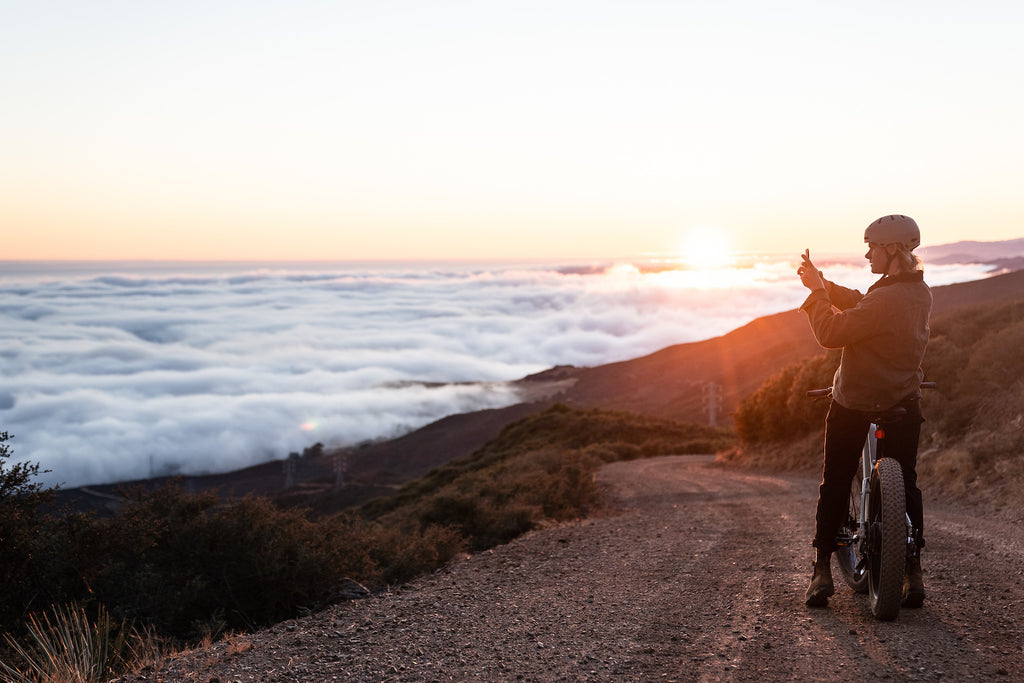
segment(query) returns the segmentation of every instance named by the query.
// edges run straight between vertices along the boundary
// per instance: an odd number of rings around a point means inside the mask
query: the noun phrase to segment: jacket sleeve
[[[823,278],[826,288],[828,298],[832,305],[841,310],[845,310],[854,307],[863,297],[860,291],[843,287]]]
[[[879,296],[861,297],[855,306],[837,312],[833,307],[834,302],[830,300],[830,294],[820,289],[811,292],[800,308],[808,315],[811,328],[817,342],[824,348],[835,349],[859,342],[875,334],[881,329],[886,310]],[[844,288],[838,288],[847,292],[860,293]]]

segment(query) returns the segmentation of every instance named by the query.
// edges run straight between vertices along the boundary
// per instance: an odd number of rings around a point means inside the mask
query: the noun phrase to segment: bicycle
[[[900,421],[908,412],[901,405],[889,409],[868,413],[870,423],[864,444],[859,473],[852,479],[849,512],[838,534],[834,555],[844,580],[856,593],[867,593],[872,613],[877,619],[887,621],[895,618],[901,606],[907,559],[917,551],[912,524],[906,511],[905,490],[902,468],[897,461],[885,457],[885,426]],[[832,388],[807,391],[807,396],[818,399],[831,398]],[[935,388],[935,382],[923,382],[921,388]]]

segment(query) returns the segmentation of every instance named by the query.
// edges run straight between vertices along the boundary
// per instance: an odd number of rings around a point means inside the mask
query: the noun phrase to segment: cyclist
[[[901,215],[887,215],[869,224],[864,235],[871,272],[882,276],[864,293],[829,282],[813,264],[807,250],[797,271],[803,285],[812,290],[800,308],[806,313],[815,338],[823,348],[842,348],[841,362],[833,381],[833,400],[826,419],[823,471],[816,511],[814,540],[815,556],[813,574],[804,600],[807,606],[825,606],[834,591],[830,562],[839,528],[848,509],[851,481],[858,465],[870,421],[866,411],[879,411],[900,405],[906,408],[906,417],[886,428],[886,455],[899,461],[904,475],[907,511],[913,528],[916,550],[908,560],[903,595],[904,607],[921,607],[925,596],[919,550],[924,547],[922,494],[917,486],[916,461],[921,422],[920,398],[921,364],[928,340],[932,293],[924,281],[920,260],[911,251],[920,244],[920,231],[914,219]]]

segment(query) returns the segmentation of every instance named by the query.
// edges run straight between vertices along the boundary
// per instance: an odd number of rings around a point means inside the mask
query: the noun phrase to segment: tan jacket
[[[929,336],[928,323],[932,305],[932,292],[924,282],[920,271],[891,277],[885,276],[869,288],[867,295],[826,281],[826,289],[812,291],[800,308],[807,314],[815,339],[825,348],[842,348],[842,360],[834,378],[833,397],[841,406],[856,410],[877,410],[891,407],[910,395],[919,395],[923,373],[921,366]]]

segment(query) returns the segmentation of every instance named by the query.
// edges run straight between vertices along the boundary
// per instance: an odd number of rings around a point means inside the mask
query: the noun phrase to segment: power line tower
[[[717,427],[717,417],[721,407],[721,386],[714,382],[709,382],[703,386],[703,395],[702,399],[704,410],[708,416],[709,425],[712,427]]]
[[[349,451],[345,450],[340,452],[336,452],[333,457],[333,468],[335,475],[335,488],[339,489],[343,488],[347,485],[346,476],[348,472],[349,462]]]
[[[299,457],[298,453],[291,453],[284,462],[284,474],[285,478],[284,489],[291,489],[295,483],[295,476]]]

